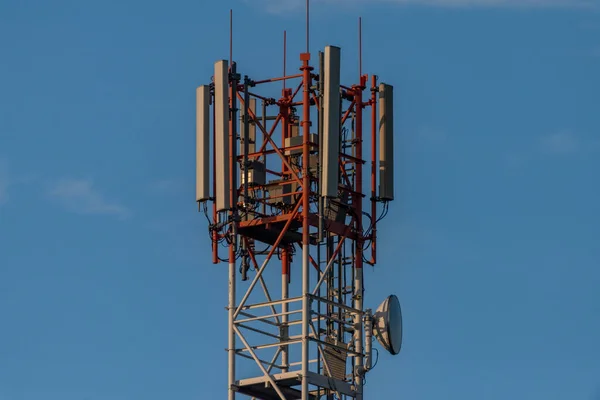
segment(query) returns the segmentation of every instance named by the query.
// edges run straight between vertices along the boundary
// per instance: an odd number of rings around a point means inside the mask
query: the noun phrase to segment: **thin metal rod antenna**
[[[283,35],[283,77],[286,77],[286,59],[287,41],[286,30],[284,30]],[[286,79],[284,79],[283,82],[283,88],[285,91],[286,87]]]
[[[359,40],[359,80],[361,76],[362,78],[362,17],[359,17],[359,28],[358,26]]]
[[[306,53],[309,53],[309,18],[310,4],[310,0],[306,0]]]
[[[232,58],[233,38],[233,11],[234,10],[230,9],[230,27],[229,53],[229,65],[233,64],[232,63]]]

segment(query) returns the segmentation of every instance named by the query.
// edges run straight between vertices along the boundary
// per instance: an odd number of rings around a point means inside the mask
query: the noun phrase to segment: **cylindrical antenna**
[[[230,30],[229,35],[230,33],[229,54],[229,64],[231,67],[232,63],[232,55],[233,41],[232,37],[233,33],[233,12],[231,8],[230,10]]]
[[[362,17],[359,17],[359,28],[358,26],[359,40],[359,80],[361,79],[362,75]]]
[[[310,0],[306,0],[306,53],[309,53],[309,20]]]

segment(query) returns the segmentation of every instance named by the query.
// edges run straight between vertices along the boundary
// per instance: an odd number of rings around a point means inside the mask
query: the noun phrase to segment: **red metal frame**
[[[283,82],[281,98],[277,100],[248,91],[248,95],[278,107],[278,112],[270,126],[264,125],[255,111],[247,109],[248,117],[262,135],[260,149],[246,155],[248,160],[264,160],[267,174],[285,180],[266,185],[253,187],[264,191],[275,185],[285,185],[294,181],[299,187],[291,192],[257,198],[256,203],[266,207],[273,201],[288,199],[300,198],[295,208],[300,211],[296,214],[291,208],[278,210],[279,215],[271,215],[267,212],[257,213],[255,219],[248,221],[238,221],[235,214],[242,191],[236,186],[235,175],[239,169],[238,162],[243,162],[244,156],[235,156],[237,139],[234,135],[236,120],[230,119],[230,153],[231,213],[232,222],[228,231],[212,230],[212,263],[219,263],[219,240],[230,236],[232,232],[239,232],[244,237],[243,230],[248,227],[271,226],[275,223],[286,221],[286,228],[278,231],[277,244],[286,247],[281,241],[293,220],[302,226],[302,244],[311,245],[310,228],[319,226],[319,217],[310,208],[315,194],[310,191],[311,183],[320,179],[309,173],[310,154],[312,149],[318,148],[318,144],[310,141],[311,125],[311,107],[319,107],[320,99],[312,86],[313,77],[323,79],[317,75],[313,75],[309,53],[301,53],[300,74],[285,75],[285,64],[283,76],[253,81],[251,87],[270,83]],[[341,121],[342,127],[352,115],[354,119],[354,154],[340,152],[340,166],[342,181],[341,190],[349,193],[352,211],[350,224],[327,220],[327,229],[356,242],[355,268],[363,268],[363,258],[368,264],[375,265],[377,258],[377,195],[377,76],[370,76],[371,93],[367,102],[362,99],[369,80],[368,75],[359,75],[359,83],[349,86],[341,85],[344,97],[349,103],[343,114]],[[370,161],[370,204],[369,211],[371,219],[369,233],[365,235],[362,217],[364,210],[363,165]],[[290,138],[291,108],[302,106],[302,116],[296,116],[300,121],[303,144],[285,147],[286,138]],[[230,74],[230,105],[232,109],[245,107],[243,93],[245,86],[241,85],[236,74]],[[363,158],[363,110],[371,106],[370,120],[370,160]],[[302,149],[302,169],[294,167],[291,161],[292,157],[284,154]],[[286,256],[282,258],[282,272],[289,271],[290,251],[281,250]],[[275,155],[280,159],[280,166],[276,168],[266,166],[267,157]],[[370,241],[370,256],[367,260],[362,254],[365,241]],[[295,89],[285,87],[286,82],[298,78],[302,80]],[[234,242],[230,240],[229,260],[235,261]],[[281,144],[277,144],[273,138],[278,127],[280,127]],[[217,223],[218,217],[216,209],[213,205],[213,222]],[[293,100],[302,88],[303,92],[301,101]],[[354,176],[348,176],[348,168],[354,172]],[[284,35],[284,63],[285,59],[285,39]]]

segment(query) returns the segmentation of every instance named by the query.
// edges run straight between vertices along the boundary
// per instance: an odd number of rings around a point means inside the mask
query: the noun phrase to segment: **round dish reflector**
[[[393,355],[399,354],[402,343],[402,317],[400,304],[398,298],[394,295],[389,295],[381,304],[376,311],[374,318],[374,330],[375,336],[380,344]]]

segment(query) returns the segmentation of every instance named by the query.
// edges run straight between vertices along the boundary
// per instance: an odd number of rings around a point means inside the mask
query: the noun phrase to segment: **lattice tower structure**
[[[370,315],[363,307],[365,289],[363,267],[377,263],[377,225],[387,212],[389,201],[393,200],[393,86],[378,82],[377,76],[360,74],[356,83],[340,83],[341,48],[328,45],[318,56],[314,67],[309,53],[301,53],[298,74],[255,80],[239,72],[237,64],[224,60],[216,61],[212,83],[197,88],[197,202],[208,220],[213,263],[227,263],[229,272],[228,321],[228,398],[283,399],[362,399],[365,374],[372,365],[370,347],[372,339]],[[279,98],[269,97],[274,85],[283,85]]]

